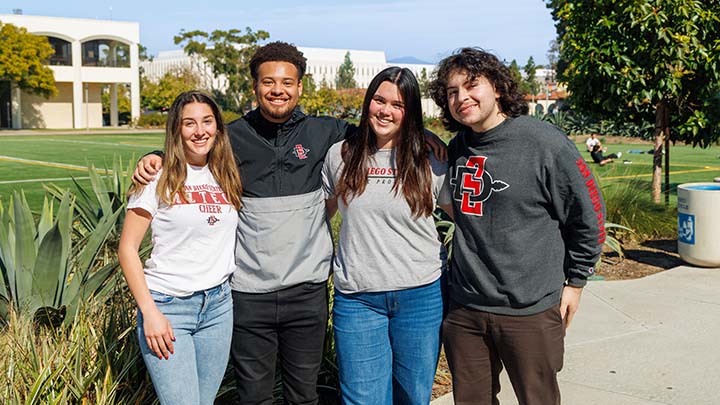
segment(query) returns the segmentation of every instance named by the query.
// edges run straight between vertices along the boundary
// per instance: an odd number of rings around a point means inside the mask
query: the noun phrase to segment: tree
[[[299,102],[307,115],[329,115],[334,114],[339,107],[340,103],[340,98],[337,92],[325,83],[321,83],[320,87],[316,88],[314,80],[310,74],[303,77],[303,93]]]
[[[357,88],[357,84],[354,78],[355,73],[355,69],[352,62],[349,50],[345,55],[343,64],[339,67],[336,79],[336,89],[350,89]]]
[[[426,68],[422,68],[418,77],[417,78],[422,99],[423,98],[430,98],[429,89],[430,79],[429,81],[428,73]]]
[[[580,111],[597,117],[622,121],[655,123],[655,147],[652,189],[652,195],[656,203],[660,201],[663,141],[665,145],[665,201],[669,201],[669,141],[682,141],[692,145],[706,147],[720,137],[720,9],[717,1],[679,0],[618,2],[613,0],[549,0],[547,6],[552,9],[560,44],[559,79],[567,83],[572,105]]]
[[[524,86],[528,93],[533,95],[533,99],[540,90],[540,84],[536,80],[536,74],[538,67],[534,61],[534,57],[530,56],[527,61],[523,69],[525,73]]]
[[[26,29],[10,24],[4,24],[0,21],[0,80],[7,80],[14,83],[23,90],[48,98],[58,93],[55,83],[53,71],[46,65],[46,61],[55,53],[46,37],[29,34]]]
[[[201,84],[199,76],[188,67],[185,68],[168,71],[157,83],[155,83],[143,77],[141,80],[141,107],[152,110],[168,110],[175,98],[182,92],[199,89]]]
[[[269,33],[263,30],[253,31],[247,26],[244,33],[237,29],[231,29],[227,31],[216,30],[209,34],[198,30],[186,32],[182,30],[174,39],[175,44],[184,44],[184,50],[190,56],[196,55],[202,58],[216,77],[225,77],[227,81],[227,89],[213,89],[225,94],[223,98],[229,105],[222,105],[223,108],[237,111],[245,107],[249,107],[253,98],[252,79],[248,63],[256,50],[258,42],[269,38]]]
[[[342,119],[355,119],[359,118],[362,112],[362,106],[366,90],[367,89],[352,88],[354,89],[342,89],[337,91],[339,99],[338,107],[334,114],[336,116]]]
[[[553,71],[557,71],[557,65],[558,63],[560,46],[557,40],[554,39],[549,42],[549,47],[548,51],[546,55],[549,64],[548,68]]]
[[[150,61],[152,62],[154,58],[153,56],[148,54],[148,52],[147,47],[143,46],[142,44],[138,44],[138,56],[140,61]]]
[[[519,90],[523,93],[527,94],[531,94],[530,89],[527,88],[527,84],[523,77],[518,64],[514,58],[508,66],[508,68],[515,82],[518,83]]]

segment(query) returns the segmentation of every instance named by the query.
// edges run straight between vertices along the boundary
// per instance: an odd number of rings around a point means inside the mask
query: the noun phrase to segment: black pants
[[[504,366],[507,370],[512,385],[520,405],[560,405],[560,397],[557,376],[563,365],[564,343],[564,328],[558,305],[540,313],[526,316],[509,316],[474,310],[451,302],[448,314],[443,323],[443,342],[453,381],[453,393],[455,404],[497,405],[500,388],[499,376]]]
[[[233,335],[230,355],[236,379],[239,404],[272,404],[276,362],[279,355],[284,387],[283,393],[286,404],[315,404],[319,401],[316,388],[318,374],[322,360],[323,348],[328,316],[328,299],[326,283],[306,283],[275,292],[255,294],[233,291],[234,319]]]

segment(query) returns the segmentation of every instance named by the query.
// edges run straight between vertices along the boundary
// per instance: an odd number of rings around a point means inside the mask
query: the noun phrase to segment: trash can
[[[681,258],[688,263],[699,266],[710,267],[720,267],[720,183],[686,183],[678,186],[678,252]]]

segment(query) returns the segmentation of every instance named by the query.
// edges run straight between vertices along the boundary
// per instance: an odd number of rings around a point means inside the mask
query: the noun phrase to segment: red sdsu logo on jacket
[[[458,165],[455,169],[455,174],[451,179],[451,184],[453,187],[453,199],[460,202],[460,209],[464,214],[482,216],[483,214],[483,203],[491,196],[493,192],[499,192],[509,188],[508,184],[499,180],[493,180],[492,176],[484,168],[487,157],[483,156],[471,156],[464,166]]]
[[[296,144],[293,149],[293,153],[298,159],[303,160],[307,158],[308,157],[307,155],[310,150],[306,148],[304,148],[302,144]]]

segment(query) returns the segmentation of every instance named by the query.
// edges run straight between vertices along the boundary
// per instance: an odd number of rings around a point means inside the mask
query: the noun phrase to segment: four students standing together
[[[236,236],[223,234],[226,243],[236,243],[234,254],[210,247],[217,258],[234,261],[230,283],[233,305],[232,344],[227,346],[236,375],[239,403],[271,404],[277,359],[282,371],[285,401],[294,404],[317,404],[316,384],[328,315],[326,283],[333,261],[335,293],[333,320],[343,403],[359,404],[428,404],[439,351],[443,304],[441,276],[449,280],[449,313],[444,321],[443,334],[458,403],[496,403],[499,370],[506,366],[521,403],[560,403],[556,374],[562,366],[563,334],[577,308],[584,283],[601,251],[604,208],[592,176],[572,143],[558,130],[525,116],[517,88],[506,68],[493,55],[468,47],[442,61],[431,90],[449,128],[459,132],[450,145],[449,170],[442,149],[429,154],[425,145],[438,146],[423,130],[418,82],[408,69],[388,68],[376,76],[366,94],[359,128],[330,117],[306,117],[297,107],[306,60],[294,46],[275,41],[258,49],[250,64],[258,108],[217,133],[227,136],[235,158],[223,162],[238,167],[243,187]],[[122,266],[139,307],[138,326],[153,310],[146,297],[152,296],[156,307],[189,294],[208,294],[202,287],[174,295],[137,281],[142,268],[136,257],[132,267]],[[437,205],[448,211],[456,220],[454,255],[448,272],[431,214]],[[177,203],[161,196],[189,194],[190,175],[177,177],[186,188],[168,188],[162,170],[157,186],[148,186],[172,211]],[[145,183],[155,176],[162,163],[159,156],[148,155],[138,165],[135,178]],[[343,219],[335,258],[326,220],[338,207]],[[156,241],[167,231],[158,224],[181,219],[166,219],[147,209],[143,220],[150,222]],[[176,344],[172,355],[150,346],[157,358],[144,358],[168,369],[179,348]],[[206,240],[198,236],[195,249],[174,252],[193,261]],[[222,361],[196,353],[197,375],[203,374],[201,363]],[[221,184],[221,191],[241,194],[238,184]],[[140,343],[157,338],[138,327]],[[120,251],[137,251],[137,236]],[[171,344],[178,326],[168,316]],[[146,278],[153,276],[152,255],[144,270]],[[166,145],[164,166],[174,164]],[[174,278],[193,277],[178,267]],[[194,151],[192,142],[182,147],[189,155]],[[157,392],[163,383],[151,373]],[[163,401],[169,403],[211,403],[204,400],[181,402]],[[215,217],[226,226],[233,219]],[[228,290],[222,279],[218,289]]]

